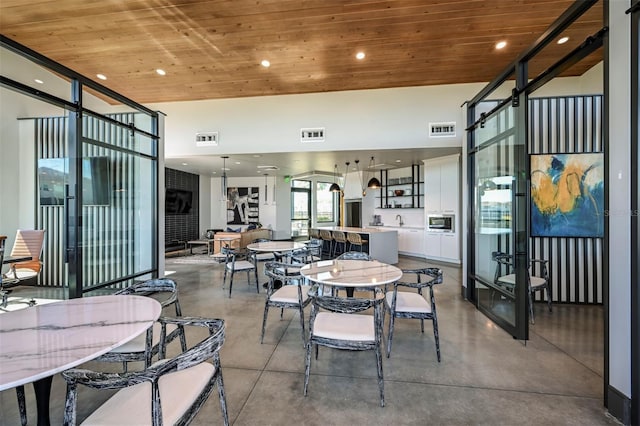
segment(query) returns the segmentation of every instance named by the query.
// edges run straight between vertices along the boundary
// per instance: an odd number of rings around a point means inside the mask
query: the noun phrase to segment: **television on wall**
[[[87,157],[82,159],[82,197],[84,206],[95,205],[102,206],[110,204],[111,189],[110,182],[110,162],[108,157]],[[38,180],[40,205],[64,205],[65,187],[68,182],[68,158],[47,158],[38,160]]]
[[[193,196],[192,191],[172,188],[167,188],[165,194],[165,214],[189,214],[192,208]]]

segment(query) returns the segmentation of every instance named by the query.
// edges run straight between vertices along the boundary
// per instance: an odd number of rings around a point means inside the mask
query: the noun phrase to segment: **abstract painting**
[[[229,187],[227,190],[227,224],[256,225],[259,223],[259,187]]]
[[[580,153],[578,154],[549,154],[531,155],[531,235],[542,237],[603,237],[604,225],[604,166],[602,153]]]

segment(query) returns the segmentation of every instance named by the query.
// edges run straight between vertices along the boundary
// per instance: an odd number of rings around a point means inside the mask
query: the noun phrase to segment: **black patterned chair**
[[[552,300],[548,269],[548,261],[541,259],[530,259],[527,277],[527,288],[530,322],[535,325],[534,308],[533,301],[535,292],[545,290],[549,312],[552,312]],[[492,259],[497,262],[494,278],[494,284],[511,293],[515,293],[516,276],[514,272],[514,268],[512,255],[500,251],[492,252]],[[539,271],[537,275],[534,270],[536,266]],[[495,297],[492,293],[492,299]]]
[[[209,335],[195,345],[173,358],[160,360],[143,371],[120,373],[106,373],[80,369],[71,369],[61,373],[67,385],[64,419],[64,425],[75,425],[77,420],[78,385],[86,386],[95,389],[119,390],[101,406],[84,420],[83,424],[140,425],[150,425],[157,426],[173,424],[187,425],[193,420],[217,385],[224,426],[229,424],[219,352],[223,344],[225,336],[225,320],[187,317],[179,318],[160,317],[159,321],[166,327],[172,325],[181,328],[189,326],[208,327]],[[163,346],[166,344],[163,334],[161,341]]]
[[[265,264],[265,274],[269,279],[267,286],[267,293],[262,325],[261,339],[261,343],[263,343],[269,308],[280,308],[280,318],[282,319],[284,309],[297,309],[299,313],[303,345],[306,343],[305,332],[304,309],[310,302],[308,294],[309,286],[303,284],[303,278],[300,274],[300,265],[277,262],[269,262]],[[282,285],[278,288],[273,287],[278,281]]]
[[[312,307],[309,322],[309,335],[306,351],[305,366],[304,395],[307,396],[311,363],[311,352],[315,347],[315,357],[318,358],[318,346],[347,350],[372,350],[375,354],[381,407],[385,405],[384,396],[383,368],[382,364],[383,306],[384,297],[381,293],[377,293],[371,298],[334,297],[319,291],[317,284],[310,292]],[[358,314],[373,308],[373,315]]]
[[[422,268],[420,269],[403,269],[403,274],[416,274],[416,282],[411,282],[399,281],[393,284],[393,291],[386,291],[386,307],[390,312],[389,328],[387,336],[387,357],[391,356],[390,355],[392,343],[395,319],[400,318],[419,319],[421,323],[421,332],[424,333],[424,320],[431,320],[433,324],[434,336],[438,362],[441,361],[437,315],[433,286],[443,282],[442,271],[437,268]],[[429,300],[426,299],[422,292],[427,287],[429,291]],[[398,291],[402,287],[418,291]]]
[[[250,279],[250,273],[253,272],[255,277],[256,291],[260,293],[256,263],[251,262],[250,260],[244,259],[239,255],[236,249],[229,247],[222,247],[221,250],[225,257],[225,269],[223,277],[223,290],[226,283],[227,274],[230,273],[229,294],[229,299],[231,296],[233,279],[236,272],[247,272],[247,281],[249,285],[251,284]]]
[[[110,362],[122,362],[125,373],[129,362],[144,361],[144,369],[150,366],[154,356],[159,355],[160,358],[164,358],[165,354],[161,352],[163,349],[160,344],[160,336],[165,333],[165,342],[168,343],[179,337],[182,350],[186,350],[186,340],[183,327],[172,324],[166,325],[156,321],[153,326],[145,333],[99,357],[95,360]],[[157,298],[163,309],[173,307],[174,311],[169,315],[181,317],[182,313],[179,301],[177,284],[174,280],[166,278],[148,280],[133,285],[114,293],[118,295],[142,295]],[[167,327],[166,331],[162,327]]]

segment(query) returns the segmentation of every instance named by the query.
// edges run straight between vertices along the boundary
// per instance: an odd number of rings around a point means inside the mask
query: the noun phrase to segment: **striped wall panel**
[[[111,191],[110,204],[102,206],[83,206],[83,234],[81,238],[83,249],[83,286],[85,287],[109,281],[135,272],[136,256],[135,244],[136,238],[133,211],[135,207],[136,169],[136,157],[128,153],[106,148],[92,143],[94,141],[106,143],[119,148],[130,149],[135,148],[135,141],[129,130],[95,118],[85,116],[83,123],[84,132],[83,136],[82,153],[84,157],[107,157],[109,161],[109,174]],[[64,206],[38,206],[37,227],[47,230],[43,258],[44,266],[40,284],[46,286],[64,286],[68,280],[68,272],[63,256],[65,250],[64,243]],[[67,119],[63,117],[34,119],[34,132],[38,158],[67,158]],[[134,123],[135,114],[118,114],[111,117],[125,123]]]
[[[531,98],[529,102],[529,154],[535,154],[603,152],[602,105],[602,95],[549,98]],[[602,304],[602,262],[603,240],[599,238],[551,238],[533,237],[530,241],[530,258],[549,259],[549,271],[554,302],[598,304]],[[536,294],[537,300],[543,300],[542,294]]]
[[[191,191],[193,195],[191,211],[187,214],[167,214],[165,217],[165,241],[168,246],[176,245],[181,242],[197,239],[199,238],[199,176],[197,175],[169,168],[165,168],[165,184],[166,188],[180,189]]]

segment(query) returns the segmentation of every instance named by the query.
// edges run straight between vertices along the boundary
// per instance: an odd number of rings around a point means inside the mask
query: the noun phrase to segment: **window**
[[[328,191],[332,183],[322,182],[317,182],[316,187],[316,219],[318,223],[325,222],[335,222],[336,210],[336,193]]]

